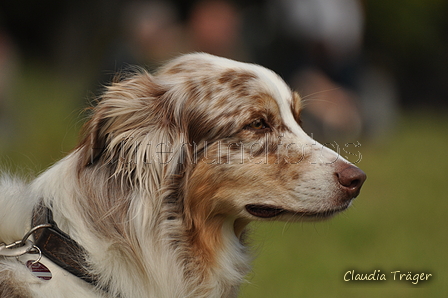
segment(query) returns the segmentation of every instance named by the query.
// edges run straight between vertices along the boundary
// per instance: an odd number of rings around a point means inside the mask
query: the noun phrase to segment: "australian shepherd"
[[[250,255],[247,245],[246,227],[252,221],[304,221],[325,219],[345,210],[358,195],[366,177],[362,171],[335,152],[315,141],[302,130],[300,118],[302,104],[300,96],[291,90],[277,74],[260,66],[238,62],[202,53],[179,56],[152,74],[141,69],[114,81],[90,110],[91,114],[76,149],[28,184],[4,174],[0,180],[0,297],[116,297],[125,298],[152,297],[159,298],[236,297],[239,286],[250,269]]]

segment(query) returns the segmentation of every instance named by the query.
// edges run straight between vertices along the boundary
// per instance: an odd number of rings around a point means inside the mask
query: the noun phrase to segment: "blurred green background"
[[[367,94],[357,85],[345,84],[329,71],[328,76],[342,88],[352,88],[361,98],[368,97],[369,103],[359,102],[364,129],[348,136],[361,143],[362,159],[357,165],[369,175],[360,195],[349,210],[329,221],[317,223],[254,223],[252,242],[255,254],[254,269],[243,286],[240,297],[448,297],[448,235],[447,231],[448,185],[445,181],[448,177],[448,27],[448,2],[443,0],[425,0],[403,1],[368,0],[359,2],[364,10],[363,41],[357,64],[381,69],[382,78],[388,78],[385,91],[373,83],[373,92]],[[268,18],[274,1],[253,1],[229,2],[237,19],[227,16],[225,24],[238,23],[244,28],[242,35],[249,46],[237,42],[232,49],[201,44],[192,38],[195,26],[192,17],[200,5],[195,1],[170,1],[170,9],[174,11],[168,32],[176,40],[188,37],[189,41],[179,46],[163,40],[151,43],[151,55],[123,54],[125,46],[133,45],[125,38],[129,32],[122,25],[128,1],[6,1],[0,3],[0,164],[2,169],[30,179],[67,154],[75,146],[79,130],[85,119],[83,111],[97,95],[101,85],[108,81],[112,73],[126,64],[142,64],[151,69],[163,61],[181,52],[203,50],[237,59],[257,62],[275,69],[294,85],[294,77],[287,68],[275,63],[286,57],[293,60],[294,55],[274,55],[286,53],[291,41],[280,25],[267,28],[263,23],[278,24]],[[360,273],[373,273],[376,269],[387,275],[387,282],[343,282],[343,276],[349,269]],[[405,281],[393,281],[390,272],[398,270],[404,273],[432,273],[431,280],[414,285]],[[167,12],[153,7],[153,20]],[[380,97],[386,94],[390,101],[384,105]],[[302,43],[293,43],[299,54]],[[309,65],[301,60],[297,68]],[[359,77],[366,72],[357,70]],[[263,28],[261,34],[254,27]]]

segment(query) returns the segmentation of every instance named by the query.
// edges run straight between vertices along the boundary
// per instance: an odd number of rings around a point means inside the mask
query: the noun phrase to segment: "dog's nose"
[[[336,173],[337,178],[340,184],[345,190],[349,194],[350,198],[356,197],[359,193],[362,186],[366,179],[366,174],[362,170],[357,167],[351,165]]]

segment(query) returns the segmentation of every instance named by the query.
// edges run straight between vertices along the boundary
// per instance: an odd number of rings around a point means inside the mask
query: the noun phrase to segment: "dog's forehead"
[[[213,74],[220,74],[225,73],[231,70],[235,73],[244,73],[253,75],[254,80],[257,85],[258,92],[262,93],[269,94],[272,99],[276,101],[280,111],[281,117],[290,130],[297,131],[300,129],[295,120],[291,110],[291,105],[293,98],[292,92],[288,85],[274,72],[259,65],[241,62],[236,61],[203,53],[195,53],[182,56],[174,60],[165,67],[161,72],[167,74],[178,75],[182,73],[191,76],[197,76],[199,71],[206,76],[213,76]]]
[[[258,82],[263,89],[275,100],[279,108],[281,116],[285,125],[294,133],[297,135],[302,135],[303,131],[295,120],[291,109],[293,98],[293,93],[289,87],[278,74],[270,70],[259,65],[240,62],[232,60],[212,56],[211,58],[217,58],[216,63],[224,68],[236,68],[253,73],[258,78]]]
[[[282,79],[277,74],[270,70],[256,64],[246,63],[202,53],[197,53],[188,55],[182,56],[178,62],[182,63],[186,67],[191,67],[197,70],[204,66],[204,71],[211,72],[209,71],[224,72],[229,70],[242,71],[254,74],[260,81],[270,92],[274,99],[283,102],[289,106],[291,103],[292,93],[290,89]]]
[[[251,73],[256,77],[263,86],[260,87],[267,89],[276,100],[287,105],[291,104],[292,93],[290,88],[286,84],[277,74],[270,70],[259,65],[241,62],[211,55],[203,53],[196,53],[182,56],[174,60],[165,67],[162,71],[164,73],[173,74],[180,73],[197,75],[197,72],[202,72],[207,75],[212,75],[218,73],[224,73],[229,71]]]

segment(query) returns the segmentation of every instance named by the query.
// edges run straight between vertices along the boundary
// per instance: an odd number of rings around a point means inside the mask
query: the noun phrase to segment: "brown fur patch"
[[[231,69],[229,69],[221,74],[219,78],[218,77],[218,82],[221,84],[229,84],[230,89],[235,89],[238,87],[246,85],[249,81],[255,79],[256,75],[250,72],[246,71],[239,71]]]
[[[219,83],[222,84],[228,83],[232,81],[236,77],[237,73],[235,70],[231,69],[230,69],[221,74],[221,75],[218,80]]]
[[[191,250],[195,255],[197,260],[203,263],[199,268],[209,268],[214,266],[217,260],[216,256],[222,249],[222,229],[224,221],[229,214],[232,214],[232,208],[223,201],[219,199],[219,189],[223,188],[226,181],[225,178],[222,182],[216,181],[216,176],[217,171],[213,170],[220,166],[219,164],[208,164],[202,163],[195,171],[196,175],[203,177],[204,180],[198,180],[194,179],[192,185],[190,183],[184,203],[184,210],[188,227],[188,236],[192,245]],[[214,183],[203,183],[203,181],[211,181],[207,179],[215,180]]]
[[[171,75],[175,75],[184,72],[188,72],[188,68],[187,70],[182,63],[181,63],[173,66],[167,70],[167,73]]]

